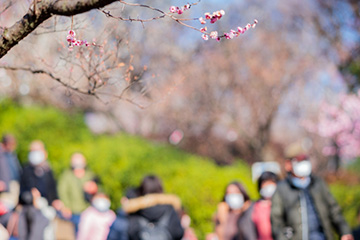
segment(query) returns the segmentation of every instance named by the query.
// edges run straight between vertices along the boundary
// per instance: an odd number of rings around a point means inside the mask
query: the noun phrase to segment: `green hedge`
[[[69,156],[76,151],[82,151],[88,159],[88,165],[101,179],[104,191],[109,194],[112,200],[112,208],[115,209],[120,206],[120,198],[128,187],[138,186],[143,176],[147,174],[157,174],[163,180],[165,191],[179,195],[183,202],[184,207],[191,217],[193,226],[202,240],[204,234],[213,230],[212,217],[215,211],[217,203],[221,200],[225,187],[228,182],[236,179],[244,183],[251,196],[256,197],[257,195],[255,187],[251,181],[250,170],[246,164],[240,162],[232,166],[220,167],[208,159],[189,154],[179,150],[174,147],[162,144],[155,144],[140,138],[123,134],[113,136],[101,135],[96,136],[90,133],[84,123],[82,113],[64,113],[51,107],[29,106],[20,106],[4,99],[0,104],[0,134],[7,133],[13,133],[19,141],[18,154],[22,163],[26,162],[29,143],[35,139],[41,139],[46,145],[49,155],[49,160],[56,176],[69,166]]]
[[[346,185],[342,184],[333,184],[329,187],[332,193],[338,202],[342,209],[344,216],[348,222],[351,227],[359,226],[359,222],[357,220],[356,214],[360,207],[360,186],[353,185],[351,186]]]
[[[203,158],[183,152],[174,147],[168,145],[151,143],[141,138],[122,134],[118,134],[114,136],[102,135],[93,135],[87,128],[83,120],[83,113],[65,113],[50,107],[30,106],[20,106],[8,100],[0,100],[0,134],[7,133],[13,133],[17,138],[19,143],[18,150],[19,158],[23,164],[26,160],[29,143],[35,139],[42,139],[45,143],[49,154],[49,158],[56,177],[69,166],[69,156],[76,151],[82,151],[87,158],[89,167],[101,178],[104,191],[112,198],[112,208],[115,209],[120,206],[120,198],[128,187],[137,186],[144,175],[152,173],[160,176],[164,183],[165,191],[179,195],[183,202],[184,207],[192,219],[192,224],[200,239],[204,239],[205,234],[213,230],[212,218],[217,204],[221,199],[227,183],[236,179],[244,183],[250,195],[254,200],[258,197],[255,185],[251,182],[250,167],[241,161],[231,166],[218,166],[208,159]],[[352,226],[356,225],[355,218],[355,213],[360,204],[360,188],[336,184],[331,186],[331,190],[342,207],[345,216]]]

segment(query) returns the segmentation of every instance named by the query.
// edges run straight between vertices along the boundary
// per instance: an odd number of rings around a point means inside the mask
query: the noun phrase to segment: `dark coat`
[[[20,194],[29,191],[33,188],[38,189],[42,197],[46,198],[50,205],[54,200],[58,199],[56,184],[52,171],[45,161],[41,166],[33,166],[29,164],[24,167],[23,172],[20,183]]]
[[[23,206],[19,216],[18,228],[19,240],[40,240],[44,239],[44,231],[47,226],[48,226],[49,222],[49,220],[42,214],[40,210],[31,205],[29,206]]]
[[[127,233],[129,225],[128,219],[126,213],[122,210],[121,209],[117,211],[117,215],[115,220],[111,226],[110,229],[107,239],[108,240],[128,240],[128,233]]]
[[[238,221],[239,232],[238,239],[241,240],[257,240],[257,232],[256,227],[252,219],[252,217],[254,209],[254,204],[256,203],[252,203],[250,207],[241,215]]]
[[[128,231],[130,240],[139,240],[138,233],[140,229],[140,225],[139,225],[136,217],[141,216],[147,219],[152,222],[156,222],[166,213],[170,214],[168,225],[167,227],[169,232],[174,240],[180,240],[184,234],[184,230],[181,225],[179,216],[171,205],[158,205],[140,210],[135,213],[129,215],[129,227]]]
[[[0,181],[3,181],[5,183],[6,187],[5,191],[8,191],[9,189],[9,184],[11,180],[10,168],[7,163],[7,160],[3,152],[1,152],[1,147],[0,149]]]
[[[306,222],[302,221],[301,213],[302,211],[300,201],[300,197],[303,190],[297,188],[292,184],[289,176],[277,185],[277,189],[272,199],[271,216],[272,232],[274,240],[281,239],[289,239],[290,235],[292,239],[297,240],[308,239],[308,236],[302,236],[302,231],[303,227],[308,227]],[[312,176],[310,185],[309,185],[308,189],[318,215],[320,223],[327,240],[331,240],[334,239],[332,225],[340,236],[351,233],[350,229],[347,224],[341,213],[341,209],[334,198],[329,191],[325,183],[319,178]]]

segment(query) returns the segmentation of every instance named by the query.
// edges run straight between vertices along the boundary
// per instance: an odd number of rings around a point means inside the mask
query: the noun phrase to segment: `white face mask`
[[[260,189],[260,192],[259,192],[261,196],[265,199],[270,199],[272,197],[276,190],[276,184],[270,184]]]
[[[33,165],[35,166],[40,164],[41,163],[45,160],[45,155],[43,151],[31,151],[28,155],[29,162]]]
[[[236,194],[228,194],[225,196],[225,200],[227,204],[228,204],[230,208],[236,210],[236,209],[240,209],[243,206],[244,202],[244,198],[242,194],[238,194],[234,193]]]
[[[92,201],[92,205],[99,211],[102,212],[107,212],[105,211],[109,210],[111,204],[109,200],[105,198],[96,198]]]
[[[296,187],[300,189],[304,189],[308,187],[309,186],[311,182],[311,178],[310,177],[306,177],[302,179],[295,177],[291,177],[292,184]]]
[[[73,163],[71,167],[73,168],[71,169],[85,169],[86,165],[82,163],[75,163],[74,164]]]
[[[292,161],[293,173],[298,177],[306,177],[310,176],[312,169],[311,162],[308,160],[304,160],[302,161]]]

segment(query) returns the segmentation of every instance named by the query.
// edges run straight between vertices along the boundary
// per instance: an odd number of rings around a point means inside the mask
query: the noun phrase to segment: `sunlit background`
[[[253,197],[258,196],[251,180],[250,165],[260,161],[281,161],[285,149],[292,143],[299,143],[310,153],[317,174],[337,173],[337,179],[331,179],[332,190],[339,198],[345,190],[349,196],[341,202],[348,220],[355,226],[355,213],[360,197],[358,172],[351,172],[348,168],[357,169],[360,145],[360,97],[357,92],[359,88],[360,61],[359,57],[360,5],[357,1],[321,0],[275,0],[271,1],[251,0],[203,0],[184,13],[182,18],[195,19],[185,23],[197,28],[203,27],[197,19],[205,13],[223,9],[226,14],[216,23],[207,25],[209,31],[227,32],[258,20],[257,26],[237,38],[203,41],[201,33],[177,23],[169,18],[140,23],[109,18],[98,9],[72,17],[53,16],[11,50],[0,61],[1,66],[45,71],[53,74],[34,74],[28,71],[0,69],[0,133],[13,132],[19,140],[19,152],[22,162],[26,161],[27,144],[33,139],[42,138],[50,151],[50,159],[58,175],[67,166],[70,153],[76,150],[83,151],[98,174],[104,174],[104,184],[118,179],[118,183],[108,187],[116,206],[125,188],[137,183],[143,174],[150,170],[161,175],[166,183],[166,190],[175,192],[184,198],[190,197],[191,190],[177,189],[181,185],[198,190],[202,187],[183,182],[182,177],[213,187],[214,180],[221,177],[225,179],[216,185],[217,191],[201,198],[209,209],[201,213],[198,209],[200,203],[194,199],[182,199],[194,221],[196,231],[201,235],[212,230],[211,215],[222,194],[227,181],[237,177],[246,183]],[[0,3],[0,32],[18,21],[29,8],[31,1],[7,0]],[[138,19],[148,19],[160,15],[155,10],[115,3],[104,8],[113,15]],[[78,37],[102,46],[78,46],[69,52],[66,38],[70,29],[74,30]],[[136,1],[168,12],[170,5],[184,5],[186,1],[148,1]],[[197,161],[211,163],[209,173],[204,173]],[[111,162],[105,169],[116,168],[116,172],[106,172],[98,161]],[[57,82],[56,77],[69,86],[92,94],[82,94]],[[188,164],[192,172],[184,175],[182,164]],[[100,160],[91,144],[99,144]],[[47,129],[56,131],[56,136],[46,133]],[[350,192],[341,184],[350,185]],[[159,158],[160,168],[155,162],[159,154]],[[206,159],[194,160],[196,155]],[[172,169],[170,174],[166,174],[166,168]],[[141,150],[144,143],[146,150]]]

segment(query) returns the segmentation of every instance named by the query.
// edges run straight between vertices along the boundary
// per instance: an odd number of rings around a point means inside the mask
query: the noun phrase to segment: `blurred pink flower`
[[[214,31],[210,32],[210,38],[215,39],[219,38],[218,37],[218,32],[217,31]]]
[[[185,11],[181,8],[179,8],[177,11],[178,14],[181,14]]]
[[[360,94],[343,94],[340,98],[338,105],[333,105],[326,103],[321,103],[316,128],[312,127],[307,127],[307,130],[318,134],[323,137],[330,139],[335,143],[339,149],[337,153],[331,146],[324,147],[323,152],[324,155],[330,155],[339,154],[341,158],[348,159],[355,158],[360,156]]]
[[[177,11],[177,7],[175,6],[171,6],[170,9],[169,9],[171,13],[176,13]]]
[[[206,42],[209,38],[210,37],[206,34],[203,34],[202,37]]]
[[[206,24],[206,22],[203,17],[200,17],[199,20],[201,24]]]

